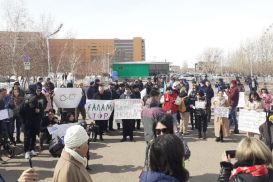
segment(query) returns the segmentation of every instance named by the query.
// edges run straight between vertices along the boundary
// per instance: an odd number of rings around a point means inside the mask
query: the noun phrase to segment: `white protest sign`
[[[60,137],[63,141],[64,137],[65,134],[67,129],[72,126],[78,124],[76,123],[70,123],[68,124],[62,124],[60,125],[56,124],[50,127],[47,127],[49,134],[52,135]]]
[[[141,119],[141,114],[143,103],[141,99],[116,99],[118,100],[114,100],[114,109],[115,107],[114,115],[114,119]]]
[[[252,110],[240,109],[239,116],[238,125],[240,130],[248,132],[259,133],[259,126],[265,122],[266,120],[266,113],[264,112],[259,112]]]
[[[214,108],[214,117],[223,117],[228,118],[229,114],[229,108],[227,107],[218,107]]]
[[[111,115],[111,114],[113,111],[113,100],[88,100],[85,106],[86,110],[87,113],[90,119],[95,120],[108,120]]]
[[[147,91],[146,88],[144,89],[140,92],[141,96],[141,100],[142,99],[147,95]]]
[[[54,91],[54,96],[53,98],[54,102],[58,108],[76,108],[80,102],[82,97],[82,89],[80,88],[55,88]]]
[[[244,108],[245,106],[245,96],[244,92],[240,92],[239,94],[239,98],[238,105],[237,107],[241,107]]]
[[[205,109],[206,103],[205,101],[195,101],[195,108],[200,109]]]
[[[0,110],[0,120],[8,119],[9,117],[8,109],[2,109],[4,110]]]

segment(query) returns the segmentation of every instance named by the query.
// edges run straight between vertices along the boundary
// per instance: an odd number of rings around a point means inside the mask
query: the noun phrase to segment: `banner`
[[[115,109],[114,114],[114,119],[141,119],[141,114],[143,103],[141,99],[116,99],[118,100],[114,100],[114,105]]]
[[[52,135],[60,137],[63,141],[64,137],[65,134],[67,129],[72,126],[78,124],[76,123],[70,123],[68,124],[62,124],[60,125],[56,124],[50,127],[47,127],[49,134]]]
[[[53,98],[54,102],[58,108],[77,108],[81,100],[82,96],[82,89],[80,88],[55,88],[54,91],[54,96]]]
[[[239,116],[238,125],[240,130],[248,132],[259,133],[259,126],[265,122],[266,120],[266,113],[264,112],[259,112],[252,110],[240,109]]]
[[[214,117],[223,117],[228,118],[229,114],[229,108],[227,107],[218,107],[214,108]]]
[[[108,120],[111,115],[111,114],[113,111],[113,100],[87,100],[87,102],[85,106],[86,110],[87,113],[90,119],[95,120]]]
[[[2,109],[4,110],[0,110],[0,120],[8,119],[9,117],[8,109]]]
[[[245,106],[245,93],[244,92],[240,92],[239,95],[239,99],[237,108],[238,107],[244,108]]]

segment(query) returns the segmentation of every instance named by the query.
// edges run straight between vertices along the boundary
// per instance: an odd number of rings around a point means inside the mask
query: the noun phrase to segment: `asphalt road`
[[[121,131],[116,131],[109,133],[104,136],[105,141],[91,142],[90,145],[91,160],[89,162],[91,169],[90,174],[94,182],[137,182],[144,163],[145,145],[143,134],[143,130],[134,132],[136,142],[120,142],[121,136]],[[220,169],[219,167],[219,163],[221,155],[225,150],[231,149],[235,149],[237,144],[244,135],[245,134],[237,135],[233,135],[223,143],[217,143],[214,141],[214,137],[211,124],[208,133],[208,140],[203,140],[197,139],[197,131],[191,131],[189,135],[185,137],[186,141],[187,141],[191,151],[191,156],[189,161],[186,161],[186,167],[189,171],[191,177],[189,181],[192,182],[212,182],[217,180],[218,173]],[[53,175],[54,167],[58,159],[51,157],[47,150],[41,152],[38,156],[33,158],[33,167],[39,172],[39,181],[51,181]],[[20,154],[13,159],[8,160],[8,163],[0,166],[0,172],[8,182],[16,181],[21,172],[29,167],[28,160],[24,159],[24,154]],[[19,145],[18,150],[22,152],[22,146]]]

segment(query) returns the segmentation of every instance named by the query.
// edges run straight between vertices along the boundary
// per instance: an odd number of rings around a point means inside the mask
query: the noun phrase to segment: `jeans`
[[[232,107],[230,111],[229,116],[230,126],[236,125],[235,126],[235,127],[234,131],[238,131],[238,122],[236,118],[237,116],[237,107]]]
[[[14,142],[13,135],[12,127],[12,123],[11,121],[3,120],[1,122],[0,120],[1,124],[1,127],[2,131],[1,131],[5,141],[7,141],[7,139],[10,139],[10,141]]]

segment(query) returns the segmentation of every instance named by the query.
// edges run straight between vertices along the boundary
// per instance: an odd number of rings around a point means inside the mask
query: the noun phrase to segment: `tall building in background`
[[[132,39],[49,39],[49,46],[50,58],[53,66],[53,72],[71,72],[77,75],[99,74],[104,73],[109,73],[112,63],[117,62],[145,61],[145,41],[140,37],[136,37]]]

